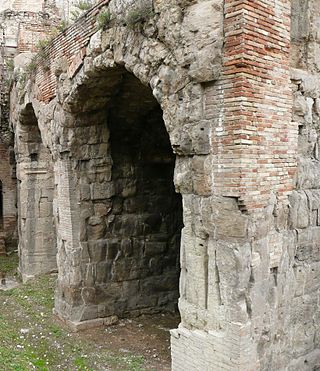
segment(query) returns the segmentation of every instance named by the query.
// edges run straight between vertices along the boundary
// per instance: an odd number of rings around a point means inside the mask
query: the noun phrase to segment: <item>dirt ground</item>
[[[54,289],[56,276],[52,275],[42,277],[26,284],[13,285],[17,280],[16,270],[17,264],[17,256],[10,257],[0,257],[0,272],[6,272],[8,281],[7,287],[0,287],[0,370],[11,371],[39,370],[44,371],[69,370],[103,370],[140,371],[145,370],[164,371],[171,370],[169,329],[176,328],[179,322],[179,315],[163,314],[120,320],[116,325],[87,330],[73,334],[68,327],[52,314]]]
[[[144,359],[143,369],[148,370],[167,371],[171,370],[170,341],[169,330],[178,326],[179,320],[179,316],[167,315],[155,315],[151,316],[142,316],[138,318],[122,320],[116,325],[98,329],[83,331],[73,336],[90,339],[95,342],[98,347],[106,348],[115,352],[119,351],[122,353],[130,353],[142,355]]]

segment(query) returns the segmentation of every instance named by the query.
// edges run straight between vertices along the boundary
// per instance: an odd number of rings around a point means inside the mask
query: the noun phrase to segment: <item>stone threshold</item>
[[[115,315],[107,317],[83,321],[72,321],[62,318],[59,314],[54,308],[53,310],[53,314],[58,317],[58,319],[64,323],[72,332],[77,332],[95,328],[105,326],[110,326],[116,324],[119,320],[119,318]]]

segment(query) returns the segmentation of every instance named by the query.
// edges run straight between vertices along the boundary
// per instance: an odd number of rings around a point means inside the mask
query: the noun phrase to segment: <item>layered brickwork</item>
[[[207,87],[206,115],[216,119],[217,123],[212,143],[212,147],[217,158],[218,168],[215,174],[216,189],[221,195],[239,198],[239,204],[243,210],[260,209],[266,206],[273,192],[282,200],[286,200],[293,187],[292,181],[296,167],[296,125],[291,122],[291,92],[289,87],[290,9],[290,3],[281,1],[270,9],[269,3],[262,1],[251,2],[228,1],[225,5],[225,30],[226,34],[224,56],[223,78],[211,88]],[[76,25],[70,27],[54,40],[47,52],[52,62],[66,60],[69,67],[68,73],[71,78],[82,63],[85,53],[85,48],[91,36],[96,30],[96,13],[109,2],[103,1],[78,21]],[[42,70],[40,60],[35,82],[41,91],[40,100],[48,103],[55,95],[56,81],[53,62],[50,70]],[[216,105],[222,102],[223,107],[217,117]]]
[[[220,82],[218,90],[223,101],[223,111],[215,133],[213,148],[216,148],[219,164],[219,169],[216,175],[216,186],[223,195],[239,198],[239,203],[242,209],[247,210],[263,208],[269,203],[271,193],[275,193],[279,199],[285,200],[293,187],[293,178],[296,167],[296,125],[291,122],[291,92],[289,86],[290,12],[290,1],[276,1],[271,7],[268,1],[241,1],[227,0],[225,4],[225,43],[223,65],[223,77]],[[208,114],[215,107],[208,102]],[[218,92],[215,85],[213,95]]]
[[[40,40],[45,40],[52,29],[53,25],[53,22],[49,20],[49,16],[45,13],[40,15],[36,13],[29,13],[28,17],[26,17],[26,12],[23,13],[23,18],[19,24],[19,31],[17,41],[17,53],[32,52],[37,52],[37,46]],[[12,17],[16,21],[19,14],[12,13]]]
[[[39,12],[43,11],[43,8],[44,0],[34,0],[28,1],[27,5],[26,2],[22,0],[3,0],[1,3],[0,7],[0,11],[11,9],[16,11],[27,10],[31,12]]]
[[[36,62],[38,67],[36,72],[35,81],[39,88],[40,92],[38,98],[41,101],[48,103],[56,94],[56,83],[55,68],[59,68],[59,64],[68,63],[68,75],[72,77],[82,64],[85,56],[85,50],[90,38],[97,30],[96,18],[100,9],[109,2],[109,0],[105,0],[100,2],[97,6],[93,8],[86,13],[73,25],[67,28],[64,32],[57,36],[43,52],[45,56],[44,59],[50,59],[50,62],[49,66],[44,68],[43,65],[48,65],[41,57]]]
[[[42,10],[37,12],[33,11],[25,5],[24,7],[12,7],[0,12],[1,26],[2,31],[1,40],[4,47],[4,56],[13,56],[19,53],[30,52],[35,52],[40,41],[47,39],[54,29],[60,22],[58,15],[54,13],[54,8],[47,6],[45,7],[41,6]]]

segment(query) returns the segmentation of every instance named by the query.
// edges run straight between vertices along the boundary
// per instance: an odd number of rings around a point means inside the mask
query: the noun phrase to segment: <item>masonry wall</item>
[[[320,270],[319,259],[319,217],[319,156],[318,152],[319,140],[319,71],[319,45],[318,23],[320,19],[320,8],[317,1],[292,1],[292,40],[291,75],[293,98],[293,120],[297,123],[299,132],[298,171],[295,180],[296,188],[291,197],[290,226],[295,232],[295,241],[296,247],[294,259],[294,275],[297,285],[294,294],[290,315],[292,319],[292,329],[295,349],[296,361],[292,361],[292,369],[309,369],[315,364],[318,368],[320,364],[319,319],[319,274]],[[301,317],[306,318],[305,331],[301,332],[299,321]]]
[[[73,9],[73,5],[77,0],[33,0],[29,1],[19,0],[2,0],[0,6],[0,12],[8,10],[17,11],[25,11],[35,13],[48,12],[52,11],[56,15],[58,15],[60,19],[64,19],[69,20],[71,13]]]
[[[13,135],[9,121],[9,89],[13,79],[20,74],[14,75],[13,66],[13,59],[17,54],[36,51],[39,41],[47,38],[53,27],[59,23],[58,16],[58,10],[53,2],[38,1],[2,1],[0,5],[0,30],[1,28],[0,39],[1,47],[0,52],[1,56],[0,60],[1,86],[1,117],[0,128],[1,162],[0,177],[4,184],[4,212],[5,214],[4,235],[7,245],[13,248],[17,248],[17,238],[16,211],[17,207],[16,184],[16,173],[15,156],[13,150]]]
[[[103,107],[112,107],[114,91],[125,98],[127,92],[115,89],[114,75],[120,66],[150,87],[162,110],[164,121],[176,159],[174,177],[176,191],[183,195],[183,227],[181,236],[179,306],[181,325],[171,332],[173,370],[310,370],[319,367],[318,253],[317,244],[318,225],[317,164],[317,90],[314,83],[317,77],[317,35],[315,29],[317,8],[309,8],[310,18],[305,18],[306,2],[293,2],[292,17],[290,2],[285,0],[265,1],[227,0],[151,2],[154,12],[151,18],[133,28],[128,25],[129,3],[119,0],[103,1],[55,39],[46,50],[51,62],[48,70],[43,69],[40,57],[33,79],[25,85],[18,81],[13,90],[12,114],[15,128],[19,127],[19,113],[25,109],[26,102],[33,104],[44,144],[49,147],[54,163],[56,191],[53,210],[57,223],[59,276],[55,304],[56,314],[75,325],[89,319],[104,324],[106,313],[96,300],[102,291],[96,279],[95,261],[85,251],[89,241],[96,255],[102,251],[97,238],[89,239],[87,233],[93,225],[100,232],[99,208],[94,208],[94,190],[97,183],[103,184],[105,195],[111,200],[114,195],[110,180],[122,167],[108,161],[109,133],[104,125]],[[97,30],[96,15],[109,5],[114,21],[102,30]],[[99,161],[104,178],[92,173],[92,164],[96,168]],[[78,135],[90,125],[90,139]],[[289,53],[291,20],[293,25],[291,58]],[[19,98],[26,85],[28,89],[23,104]],[[299,35],[297,24],[303,25],[303,38]],[[90,189],[86,200],[81,197],[86,189]],[[308,2],[308,6],[316,7],[316,2]],[[290,58],[295,69],[290,72]],[[91,99],[82,101],[86,93]]]

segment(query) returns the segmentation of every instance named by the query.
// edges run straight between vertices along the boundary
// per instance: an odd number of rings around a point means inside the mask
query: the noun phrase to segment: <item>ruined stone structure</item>
[[[31,61],[27,54],[15,56],[15,81],[11,88],[10,122],[15,135],[15,151],[17,167],[20,270],[24,279],[57,269],[58,277],[55,299],[55,313],[76,328],[112,322],[116,316],[121,317],[179,309],[182,324],[171,332],[172,370],[317,370],[320,366],[320,312],[319,308],[320,262],[320,170],[319,153],[320,77],[319,32],[320,7],[317,0],[153,0],[102,0],[71,26],[58,35]],[[56,17],[63,17],[63,3],[51,1],[50,8],[57,6]],[[50,2],[35,1],[34,6]]]

